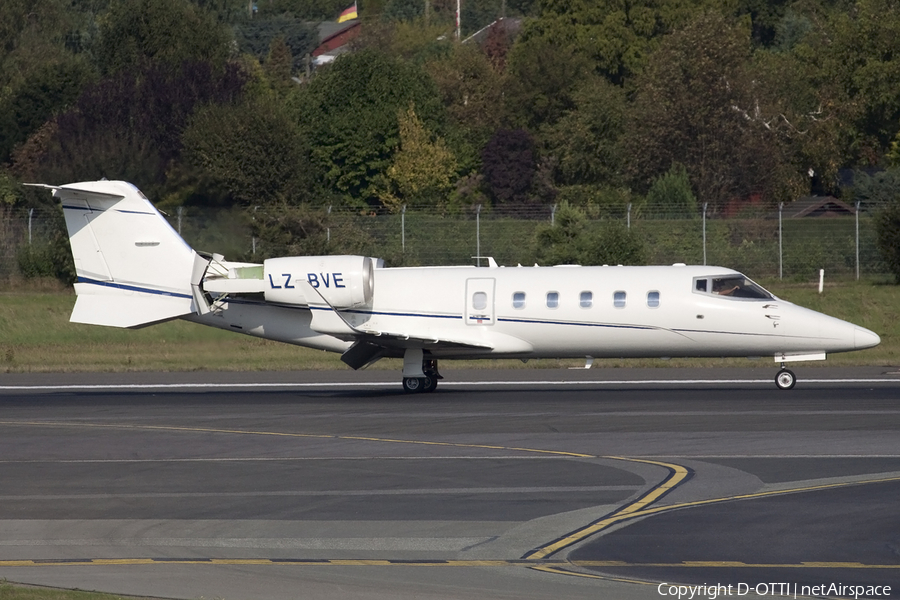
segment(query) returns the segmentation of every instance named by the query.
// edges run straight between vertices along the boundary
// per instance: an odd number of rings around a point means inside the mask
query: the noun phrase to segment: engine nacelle
[[[374,261],[367,257],[347,255],[343,256],[287,257],[264,260],[264,269],[265,297],[266,301],[289,304],[304,305],[308,303],[300,287],[295,284],[300,280],[308,281],[333,307],[343,309],[352,308],[371,304],[374,290]]]

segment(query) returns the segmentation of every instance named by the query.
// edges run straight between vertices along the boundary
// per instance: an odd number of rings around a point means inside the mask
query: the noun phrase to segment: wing
[[[344,362],[356,369],[371,363],[385,355],[389,349],[403,349],[411,347],[420,347],[424,349],[460,348],[486,352],[494,351],[494,345],[467,340],[444,337],[421,336],[410,332],[395,332],[367,329],[360,329],[350,324],[308,281],[301,280],[296,283],[302,290],[312,316],[311,328],[320,333],[331,335],[343,340],[356,342],[341,358]]]

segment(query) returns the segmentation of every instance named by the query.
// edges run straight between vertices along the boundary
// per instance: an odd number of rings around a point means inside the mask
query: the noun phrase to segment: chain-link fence
[[[701,215],[662,219],[636,213],[586,222],[588,229],[614,219],[638,234],[645,244],[649,264],[688,263],[718,265],[737,269],[755,278],[816,279],[821,268],[832,278],[854,278],[888,273],[876,247],[873,214],[865,212],[843,216],[788,218],[775,209],[770,213],[750,218],[705,218]],[[409,206],[399,212],[384,214],[358,209],[316,208],[319,235],[323,237],[323,250],[329,253],[366,252],[386,259],[388,266],[475,264],[474,256],[493,257],[500,265],[533,264],[538,260],[537,230],[555,224],[555,207],[541,206],[501,212],[473,207],[453,212],[441,212],[431,208]],[[20,209],[0,206],[0,281],[39,275],[54,275],[52,261],[60,262],[60,233],[63,221],[60,208]],[[229,260],[260,261],[272,254],[263,239],[254,238],[253,221],[260,213],[242,209],[211,210],[186,207],[168,216],[170,222],[195,249],[223,254]]]

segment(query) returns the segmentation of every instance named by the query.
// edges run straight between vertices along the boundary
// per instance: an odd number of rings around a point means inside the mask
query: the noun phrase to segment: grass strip
[[[69,590],[19,584],[11,584],[0,580],[0,599],[5,600],[154,600],[148,597],[126,596],[77,590]]]

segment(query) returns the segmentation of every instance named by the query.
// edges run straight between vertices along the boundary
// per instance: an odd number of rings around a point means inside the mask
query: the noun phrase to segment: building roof
[[[831,196],[807,196],[799,198],[793,202],[785,204],[782,215],[786,218],[827,217],[850,216],[856,213],[855,208],[840,200]]]

